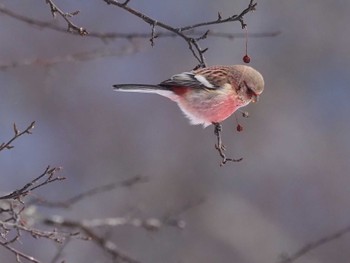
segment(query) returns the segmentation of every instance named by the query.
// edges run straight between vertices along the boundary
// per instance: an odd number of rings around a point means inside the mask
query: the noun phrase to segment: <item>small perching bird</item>
[[[244,65],[235,65],[231,66],[213,66],[199,69],[189,72],[184,72],[173,76],[157,85],[139,84],[121,84],[113,85],[114,89],[118,91],[134,92],[151,93],[155,93],[166,97],[176,102],[193,125],[202,124],[205,128],[211,124],[220,123],[233,114],[238,109],[249,104],[251,102],[257,102],[259,95],[264,91],[264,81],[262,75],[257,71],[251,67]]]

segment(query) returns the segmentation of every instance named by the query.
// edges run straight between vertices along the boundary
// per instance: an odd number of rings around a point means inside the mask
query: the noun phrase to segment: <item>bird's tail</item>
[[[167,90],[167,88],[157,85],[139,84],[117,84],[112,86],[115,88],[113,89],[118,91],[135,92],[150,92],[156,90]]]
[[[149,93],[153,93],[170,98],[170,99],[174,99],[174,95],[175,95],[169,88],[157,85],[139,84],[115,84],[117,85],[113,85],[114,90],[119,91],[126,92],[130,92]]]

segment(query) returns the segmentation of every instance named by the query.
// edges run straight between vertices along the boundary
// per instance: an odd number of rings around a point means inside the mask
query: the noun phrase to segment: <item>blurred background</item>
[[[160,218],[172,213],[187,223],[183,230],[166,226],[155,232],[133,227],[115,227],[109,231],[109,236],[123,251],[144,263],[240,262],[245,263],[277,262],[283,254],[292,254],[305,245],[350,224],[350,212],[346,209],[350,199],[350,117],[350,37],[348,33],[350,2],[345,0],[329,1],[298,1],[258,0],[257,11],[244,16],[250,33],[281,31],[277,37],[249,38],[248,51],[252,65],[264,75],[266,86],[259,102],[244,108],[251,114],[248,119],[237,116],[245,131],[238,133],[234,116],[224,122],[223,137],[229,157],[244,157],[242,162],[219,166],[220,159],[214,147],[213,127],[190,126],[175,103],[157,95],[117,93],[112,90],[112,85],[118,83],[159,83],[173,74],[192,69],[197,63],[183,40],[178,38],[157,38],[153,49],[148,39],[119,39],[103,41],[97,38],[75,36],[29,25],[5,15],[0,15],[0,64],[5,65],[40,59],[41,63],[2,69],[0,73],[0,141],[5,141],[13,135],[12,123],[22,129],[35,119],[36,125],[32,135],[21,138],[15,142],[15,148],[0,154],[0,190],[6,192],[18,188],[42,172],[47,165],[62,166],[61,176],[67,177],[66,181],[42,188],[36,193],[50,200],[63,200],[94,187],[141,175],[149,179],[148,183],[104,193],[82,201],[69,210],[39,209],[43,216],[61,215],[75,220],[111,217]],[[223,18],[239,13],[247,7],[248,1],[211,0],[145,1],[131,0],[128,5],[156,19],[177,27],[215,19],[220,11]],[[80,1],[56,0],[56,4],[66,12],[81,11],[72,20],[75,24],[96,32],[150,33],[151,27],[131,14],[100,1]],[[241,64],[245,49],[244,39],[229,39],[209,37],[200,43],[209,49],[205,54],[208,64]],[[298,263],[348,262],[349,256],[350,235],[336,240],[303,256]],[[70,242],[64,251],[65,262],[111,262],[110,258],[91,242],[79,241]],[[4,0],[1,5],[14,12],[43,21],[53,21],[46,1]],[[45,240],[24,243],[18,247],[45,262],[49,262],[58,249],[54,243]],[[244,33],[238,22],[207,27],[217,32]],[[69,59],[71,55],[84,52],[97,54],[96,58],[83,60]],[[14,262],[16,258],[9,252],[0,247],[0,262]],[[45,62],[61,58],[62,62],[45,66]],[[57,16],[55,23],[66,28],[65,22]]]

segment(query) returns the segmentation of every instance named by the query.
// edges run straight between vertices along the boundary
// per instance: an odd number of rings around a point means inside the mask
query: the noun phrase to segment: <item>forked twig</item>
[[[131,7],[127,4],[131,1],[129,0],[125,1],[122,3],[116,0],[102,0],[110,5],[113,5],[123,9],[132,14],[140,18],[145,22],[152,26],[152,31],[151,44],[154,45],[154,31],[156,26],[157,26],[175,34],[184,39],[187,43],[190,50],[192,54],[200,64],[197,67],[206,67],[205,59],[203,54],[207,51],[207,48],[202,49],[199,44],[200,40],[205,38],[207,33],[203,33],[202,37],[196,38],[188,36],[183,32],[190,30],[201,27],[216,24],[238,21],[240,22],[243,29],[246,25],[243,20],[244,15],[251,11],[255,10],[257,3],[254,3],[254,0],[250,0],[250,2],[247,8],[243,10],[240,14],[231,16],[225,19],[222,18],[221,15],[216,20],[212,21],[195,24],[194,25],[177,28],[171,26],[163,22],[158,21],[143,13]]]
[[[14,191],[7,195],[3,196],[0,197],[0,200],[11,199],[17,199],[26,195],[32,191],[45,185],[53,182],[56,181],[64,180],[65,178],[66,177],[61,177],[55,176],[55,173],[61,169],[58,167],[50,168],[52,167],[48,166],[43,173],[25,185],[21,188]],[[42,182],[40,182],[41,179],[46,176],[48,177]]]
[[[213,123],[214,127],[214,134],[216,135],[217,139],[217,144],[215,144],[215,147],[219,154],[222,159],[220,166],[222,166],[228,162],[239,162],[243,160],[243,158],[235,159],[226,157],[225,152],[226,149],[222,142],[221,131],[222,133],[222,127],[221,123]]]
[[[11,145],[11,143],[20,137],[25,134],[31,134],[31,130],[34,128],[35,122],[34,120],[24,131],[20,132],[17,127],[15,123],[13,125],[14,135],[8,142],[0,144],[0,151],[4,150],[5,149],[12,149],[14,146]]]
[[[68,19],[78,14],[79,12],[80,11],[76,11],[69,13],[67,13],[61,10],[53,1],[54,0],[46,0],[46,3],[50,6],[50,10],[54,18],[55,17],[57,12],[66,22],[68,26],[67,31],[71,32],[72,31],[79,33],[79,35],[83,36],[88,34],[88,32],[85,28],[77,26],[72,22]]]

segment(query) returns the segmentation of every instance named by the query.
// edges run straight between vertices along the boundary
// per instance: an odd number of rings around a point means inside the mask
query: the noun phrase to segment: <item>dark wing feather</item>
[[[195,72],[185,72],[183,73],[174,75],[171,78],[160,83],[159,86],[168,87],[174,87],[174,86],[178,87],[182,87],[200,89],[211,89],[216,88],[213,84],[206,80],[204,76],[196,74]]]
[[[198,69],[192,73],[203,76],[204,78],[216,88],[222,87],[225,83],[230,83],[229,78],[230,67],[224,66],[211,66],[213,67],[203,68]]]

